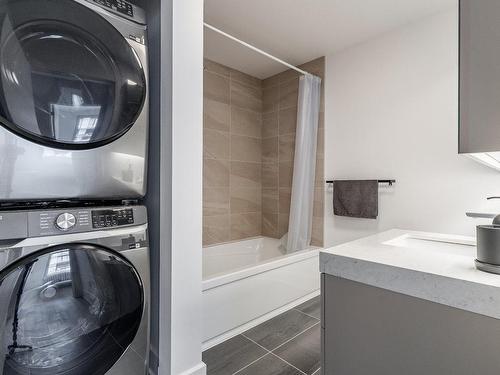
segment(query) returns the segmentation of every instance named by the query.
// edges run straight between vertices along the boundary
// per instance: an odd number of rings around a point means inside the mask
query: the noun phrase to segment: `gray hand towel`
[[[333,198],[334,214],[338,216],[345,216],[357,218],[365,218],[376,219],[378,215],[378,180],[335,180],[334,185]]]

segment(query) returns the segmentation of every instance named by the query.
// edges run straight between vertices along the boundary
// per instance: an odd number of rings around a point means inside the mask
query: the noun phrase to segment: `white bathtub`
[[[279,247],[280,240],[264,237],[252,239],[219,245],[204,247],[203,252],[203,330],[204,350],[244,331],[319,294],[320,281],[319,266],[319,248],[314,248],[284,256]]]

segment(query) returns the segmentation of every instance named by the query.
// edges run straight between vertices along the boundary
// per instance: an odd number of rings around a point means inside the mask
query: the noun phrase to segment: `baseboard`
[[[211,348],[254,327],[262,323],[279,315],[284,312],[293,308],[321,294],[319,289],[313,292],[290,303],[272,311],[259,317],[232,330],[226,332],[207,341],[203,343],[202,347],[203,351]]]
[[[177,375],[206,375],[206,371],[207,372],[205,363],[201,362],[201,363],[194,367],[193,367],[190,369],[179,374]]]

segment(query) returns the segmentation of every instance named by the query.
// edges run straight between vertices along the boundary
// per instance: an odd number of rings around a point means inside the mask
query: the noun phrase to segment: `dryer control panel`
[[[17,239],[29,237],[48,236],[76,233],[90,232],[114,229],[132,226],[142,225],[147,223],[147,215],[145,206],[118,206],[114,207],[104,207],[66,208],[42,210],[24,211],[0,211],[0,240]]]
[[[123,0],[92,0],[96,3],[102,6],[110,9],[122,14],[132,17],[134,16],[133,5]]]

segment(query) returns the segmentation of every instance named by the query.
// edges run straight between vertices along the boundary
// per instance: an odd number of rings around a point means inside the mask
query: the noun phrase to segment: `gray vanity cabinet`
[[[449,307],[443,305],[325,274],[322,275],[322,375],[331,375],[496,375],[500,374],[500,320]]]
[[[479,153],[500,151],[500,0],[460,0],[460,41],[460,106],[459,153]]]

